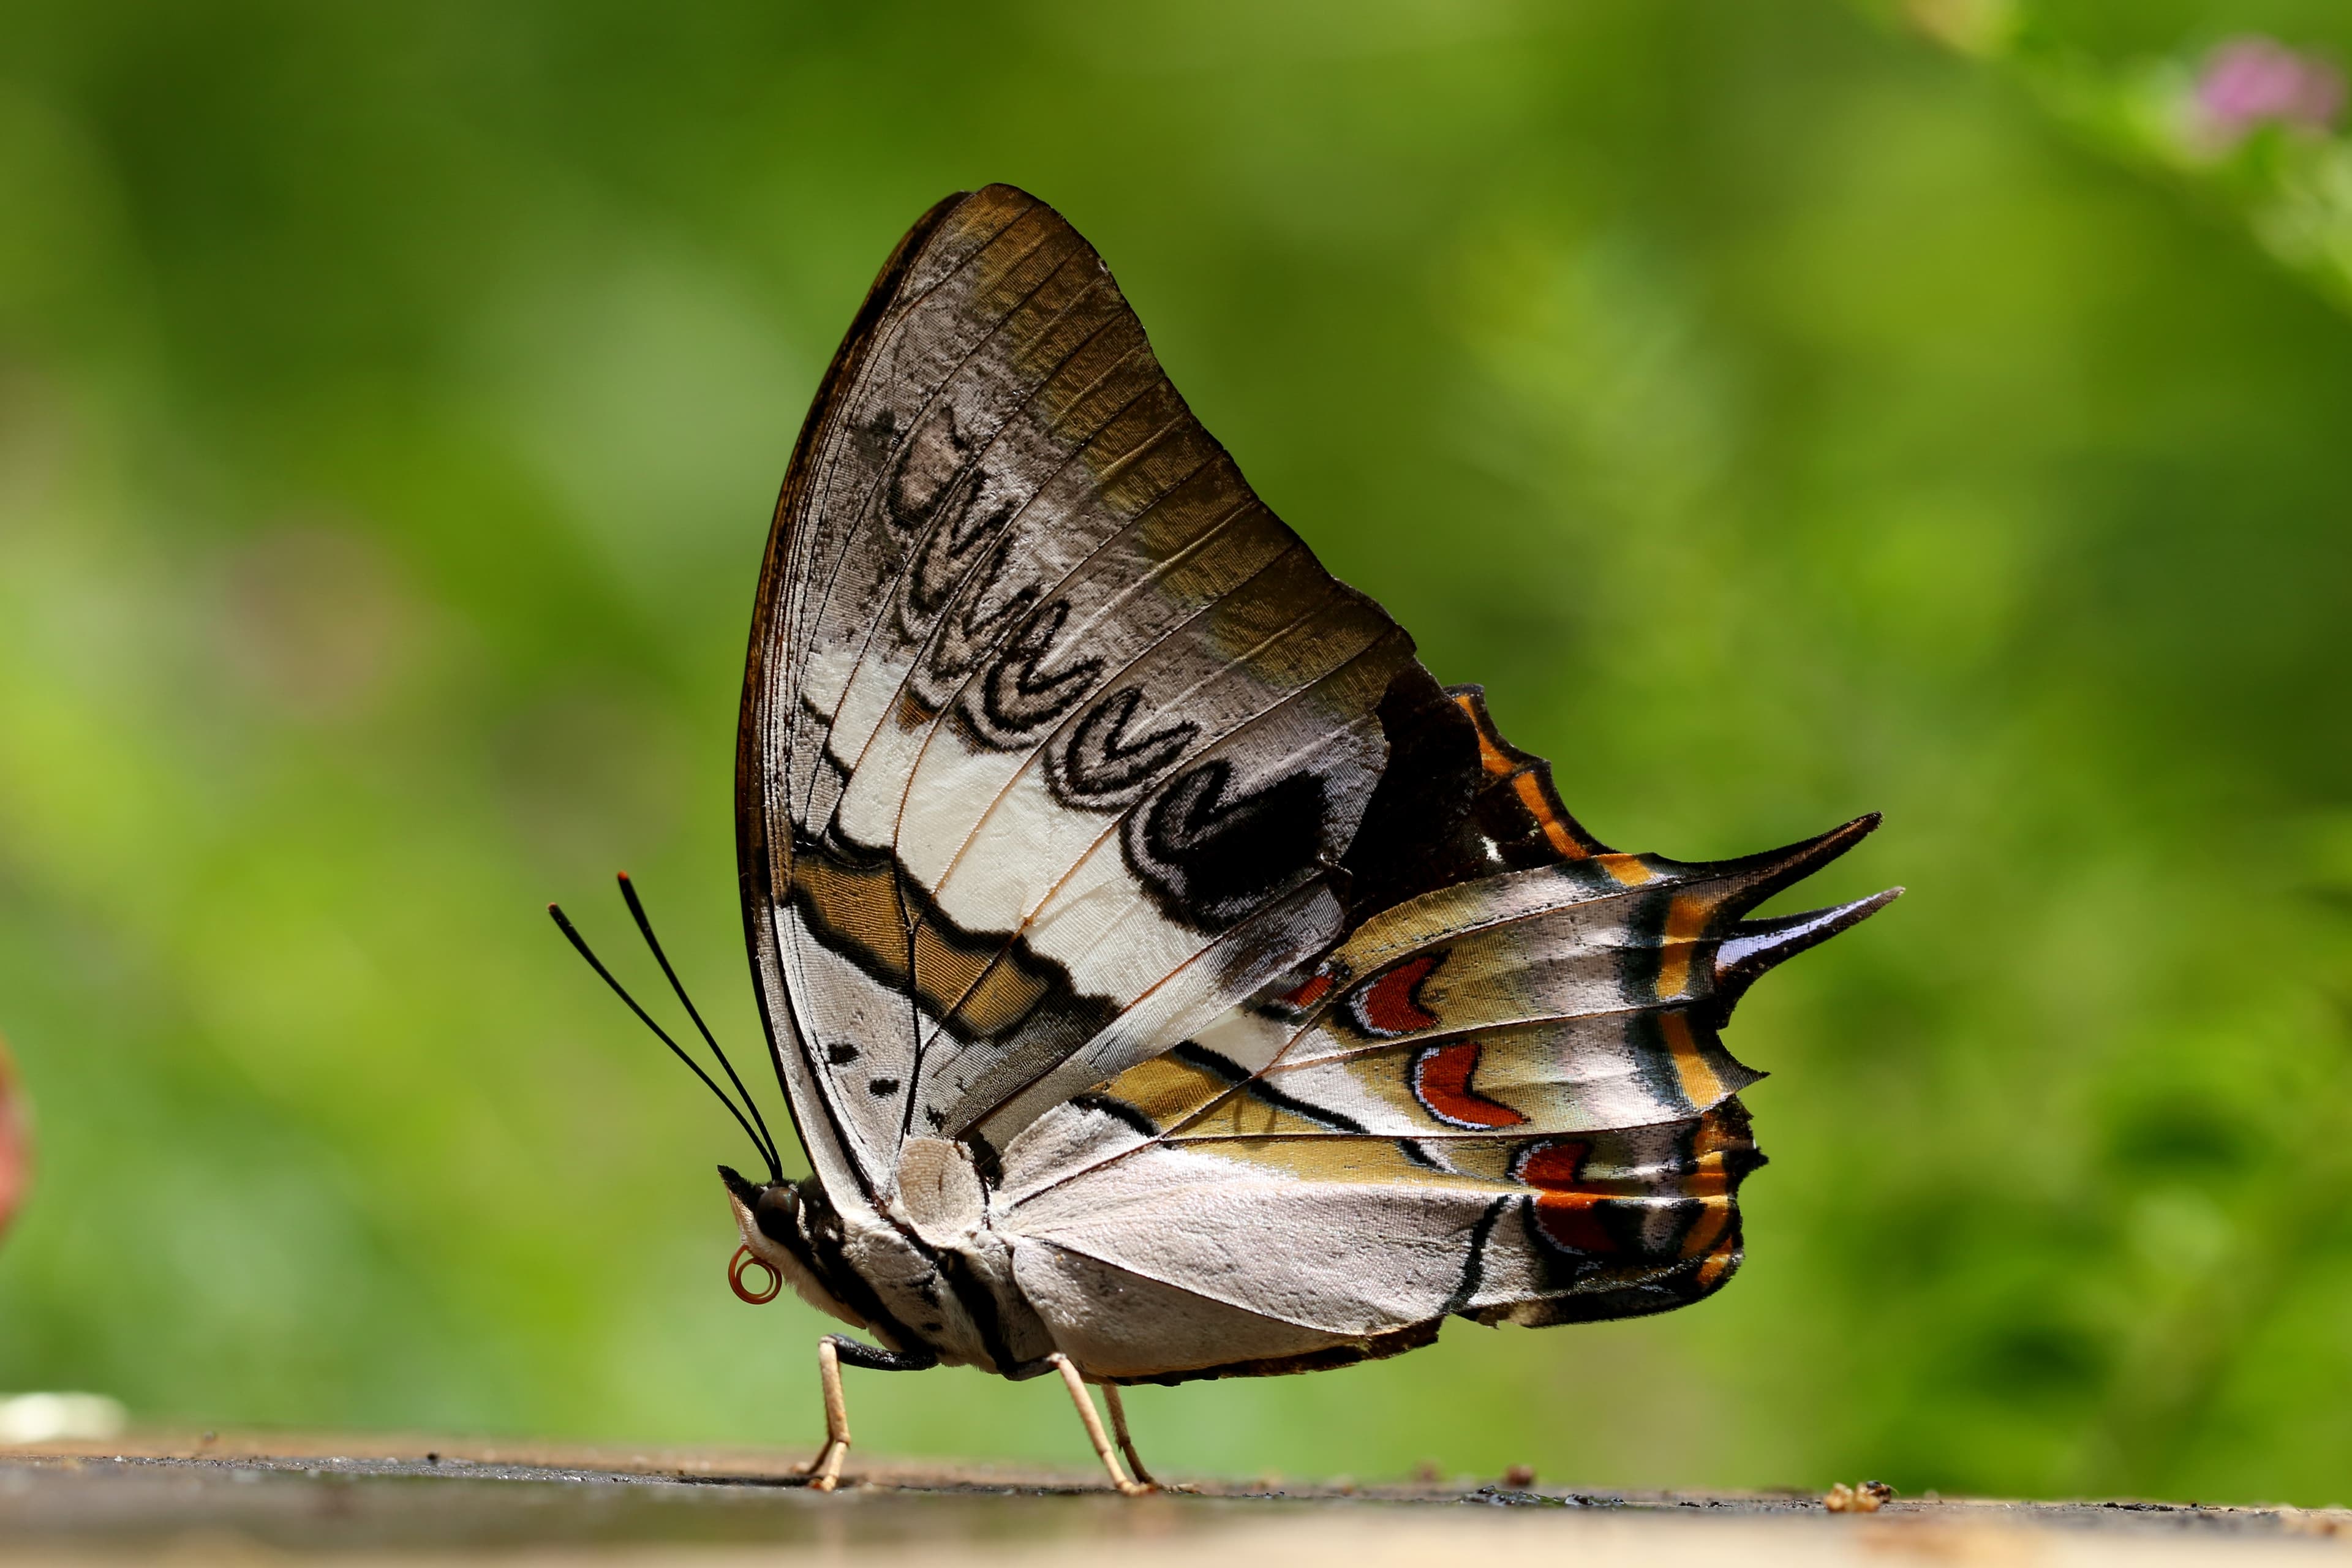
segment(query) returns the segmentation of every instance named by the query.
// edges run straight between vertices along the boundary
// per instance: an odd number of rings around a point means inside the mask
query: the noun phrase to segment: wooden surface
[[[1875,1514],[1831,1513],[1812,1494],[1637,1495],[1470,1480],[1367,1489],[1200,1482],[1197,1490],[1129,1500],[1106,1492],[1096,1476],[854,1458],[844,1490],[825,1497],[793,1483],[795,1453],[630,1451],[425,1439],[327,1439],[280,1435],[145,1438],[0,1450],[0,1559],[10,1565],[62,1563],[272,1563],[347,1556],[372,1563],[604,1564],[856,1563],[858,1568],[1118,1563],[1123,1568],[1189,1563],[1217,1568],[1542,1563],[1712,1565],[2083,1564],[2294,1562],[2352,1563],[2352,1515],[2328,1511],[2130,1503],[2048,1504],[1895,1500]]]

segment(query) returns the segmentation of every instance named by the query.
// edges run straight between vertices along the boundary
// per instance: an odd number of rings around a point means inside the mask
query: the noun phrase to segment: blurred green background
[[[1059,205],[1113,264],[1177,381],[1277,510],[1413,630],[1441,679],[1484,680],[1507,733],[1554,758],[1570,807],[1612,843],[1693,858],[1748,852],[1880,808],[1886,829],[1806,891],[1818,902],[1907,882],[1904,903],[1759,988],[1729,1037],[1770,1079],[1748,1096],[1773,1164],[1748,1185],[1749,1263],[1724,1295],[1660,1321],[1536,1331],[1454,1326],[1435,1350],[1339,1373],[1136,1394],[1145,1451],[1171,1469],[1388,1477],[1415,1464],[1591,1486],[1807,1485],[1879,1475],[1902,1488],[2352,1502],[2352,321],[2339,301],[2352,163],[2342,139],[2271,130],[2219,153],[2163,108],[2210,47],[2250,28],[2341,58],[2352,31],[2340,0],[1922,0],[1895,11],[1809,0],[887,5],[21,0],[0,13],[0,1018],[35,1102],[42,1167],[0,1261],[0,1386],[101,1390],[152,1423],[446,1428],[670,1441],[814,1441],[813,1313],[739,1304],[721,1277],[735,1237],[710,1164],[746,1154],[739,1132],[576,963],[541,910],[557,898],[643,983],[609,874],[629,867],[720,1036],[757,1053],[733,880],[730,761],[746,625],[772,493],[815,380],[887,247],[940,195],[1009,179]],[[852,1378],[857,1436],[874,1450],[1083,1460],[1058,1393],[943,1372]]]

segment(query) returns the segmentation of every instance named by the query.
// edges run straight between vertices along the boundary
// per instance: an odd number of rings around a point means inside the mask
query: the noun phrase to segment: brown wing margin
[[[796,1026],[785,1010],[788,1005],[774,919],[776,907],[791,885],[793,851],[789,816],[772,815],[762,741],[774,723],[772,705],[779,689],[772,662],[785,652],[776,622],[793,555],[792,523],[811,475],[813,453],[843,388],[852,384],[871,348],[876,329],[893,302],[911,264],[943,222],[971,193],[958,192],[933,205],[899,241],[873,283],[822,379],[796,440],[774,511],[756,594],[739,725],[736,777],[739,879],[748,949],[763,1028],[795,1133],[823,1179],[845,1173],[871,1196],[873,1185],[856,1162],[846,1157],[842,1133],[821,1093],[794,1091],[786,1062],[802,1052]],[[822,1143],[813,1142],[802,1112],[804,1100],[824,1121]]]
[[[1476,684],[1446,688],[1445,695],[1472,721],[1478,747],[1482,784],[1470,815],[1496,845],[1504,863],[1514,869],[1613,853],[1583,827],[1566,809],[1556,790],[1549,761],[1514,746],[1502,736],[1486,707],[1484,689]]]
[[[1609,848],[1583,828],[1563,806],[1552,783],[1549,763],[1505,741],[1487,711],[1482,686],[1442,687],[1417,661],[1399,675],[1378,710],[1391,758],[1355,842],[1341,862],[1349,874],[1351,925],[1425,891],[1500,872],[1610,855]]]

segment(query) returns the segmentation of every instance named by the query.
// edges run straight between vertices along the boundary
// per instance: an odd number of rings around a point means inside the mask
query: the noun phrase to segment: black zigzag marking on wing
[[[1045,668],[1072,608],[1067,600],[1054,600],[1033,613],[991,663],[981,683],[982,705],[991,730],[974,738],[1003,750],[1066,715],[1092,691],[1106,668],[1100,658],[1082,658],[1049,674]]]
[[[1081,801],[1123,792],[1151,779],[1181,755],[1201,732],[1199,724],[1182,720],[1130,738],[1127,732],[1144,698],[1140,686],[1129,686],[1110,694],[1083,714],[1072,732],[1062,767],[1061,781],[1066,792]]]

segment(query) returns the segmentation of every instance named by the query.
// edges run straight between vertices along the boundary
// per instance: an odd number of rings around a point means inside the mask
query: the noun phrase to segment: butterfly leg
[[[827,1433],[825,1443],[806,1470],[813,1489],[831,1492],[836,1486],[842,1460],[851,1442],[840,1375],[838,1352],[834,1336],[824,1336],[819,1341],[818,1360]]]
[[[1116,1488],[1123,1494],[1134,1496],[1159,1490],[1157,1484],[1147,1479],[1130,1480],[1122,1469],[1077,1367],[1067,1356],[1056,1351],[1045,1360],[1058,1372],[1072,1398],[1096,1453]],[[1118,1408],[1112,1394],[1114,1411]]]
[[[850,1364],[872,1370],[908,1371],[927,1369],[937,1364],[937,1357],[926,1352],[890,1352],[842,1335],[825,1335],[819,1340],[818,1359],[827,1431],[825,1443],[805,1471],[812,1489],[829,1492],[837,1487],[842,1462],[852,1443],[839,1368],[845,1358]]]
[[[1136,1482],[1146,1488],[1157,1489],[1160,1485],[1148,1470],[1139,1455],[1129,1431],[1118,1385],[1106,1382],[1102,1386],[1111,1420],[1112,1431],[1118,1448],[1125,1458],[1129,1470]]]

